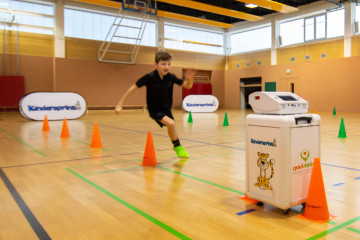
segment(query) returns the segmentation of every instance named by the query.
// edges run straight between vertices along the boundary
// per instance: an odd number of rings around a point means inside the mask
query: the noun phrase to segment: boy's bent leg
[[[167,116],[165,116],[159,121],[167,127],[169,138],[170,136],[171,141],[174,141],[178,139],[178,135],[176,129],[176,125],[174,120]]]
[[[178,142],[179,142],[178,135],[176,129],[175,121],[171,118],[167,116],[164,116],[160,122],[166,126],[168,131],[168,134],[170,138],[173,143],[177,141]],[[180,145],[174,145],[174,147],[173,148],[179,158],[188,158],[189,156],[188,154],[183,147],[179,144]]]

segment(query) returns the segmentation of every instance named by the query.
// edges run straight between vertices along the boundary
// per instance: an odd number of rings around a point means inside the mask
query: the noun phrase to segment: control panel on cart
[[[309,105],[307,101],[295,94],[290,92],[266,92],[262,91],[260,92],[255,92],[249,95],[249,103],[254,111],[255,113],[264,114],[276,114],[280,115],[293,114],[298,114],[307,113]]]

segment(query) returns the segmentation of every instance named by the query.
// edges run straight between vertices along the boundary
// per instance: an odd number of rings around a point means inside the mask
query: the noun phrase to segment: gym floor
[[[63,121],[49,121],[50,132],[42,132],[43,121],[28,121],[16,113],[0,113],[0,239],[9,240],[22,239],[107,239],[155,239],[159,240],[186,239],[360,239],[360,173],[359,160],[360,138],[360,114],[320,112],[321,120],[321,166],[329,210],[336,217],[324,223],[320,223],[299,218],[303,210],[301,205],[292,207],[287,215],[278,208],[267,204],[261,206],[239,199],[245,192],[246,175],[245,164],[245,119],[250,110],[220,110],[214,113],[192,113],[193,123],[188,123],[189,114],[181,110],[173,110],[181,142],[191,157],[183,160],[177,158],[165,129],[160,127],[142,110],[124,110],[119,116],[112,111],[89,111],[79,119],[67,121],[70,138],[60,138]],[[152,133],[157,162],[157,166],[141,166],[148,133]],[[90,148],[95,122],[99,127],[103,148]],[[341,117],[344,119],[347,138],[338,138]],[[225,111],[230,125],[223,127]]]

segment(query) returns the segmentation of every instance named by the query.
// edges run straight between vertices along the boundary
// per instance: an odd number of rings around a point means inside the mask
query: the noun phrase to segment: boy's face
[[[162,77],[166,75],[169,71],[171,67],[171,61],[167,61],[161,60],[157,63],[155,63],[156,68],[159,73],[160,76]]]

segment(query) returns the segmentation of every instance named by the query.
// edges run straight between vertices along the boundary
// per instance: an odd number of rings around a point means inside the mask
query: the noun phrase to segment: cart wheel
[[[304,209],[306,206],[306,202],[301,204]]]
[[[281,209],[283,213],[284,214],[288,214],[290,210],[290,208],[288,209]]]
[[[263,206],[265,204],[263,202],[259,201],[255,204],[258,206]]]

